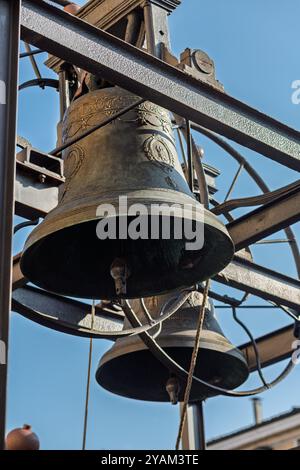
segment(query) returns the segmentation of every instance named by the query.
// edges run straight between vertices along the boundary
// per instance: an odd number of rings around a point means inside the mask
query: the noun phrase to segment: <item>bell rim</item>
[[[204,330],[201,332],[200,345],[200,349],[206,349],[219,352],[230,355],[242,361],[247,368],[248,364],[246,358],[240,349],[231,344],[228,340],[224,342],[224,336],[216,332],[213,332],[209,330]],[[99,362],[97,369],[110,361],[118,358],[118,357],[133,353],[148,350],[147,346],[138,338],[133,337],[129,338],[132,340],[129,345],[126,345],[126,341],[128,343],[128,338],[123,338],[119,338],[109,350],[104,353]],[[179,333],[173,333],[175,334],[170,334],[158,339],[159,347],[166,348],[174,347],[174,340],[178,341],[175,347],[182,348],[189,348],[193,349],[195,341],[193,336],[190,340],[186,336]],[[221,348],[227,344],[230,349],[226,350]],[[218,342],[214,341],[217,336],[223,341]],[[180,339],[182,339],[186,342],[184,344],[180,344]],[[208,341],[210,336],[213,341]],[[194,329],[189,331],[195,333]],[[116,348],[115,351],[112,349]]]
[[[113,287],[106,284],[95,286],[91,283],[75,284],[68,279],[73,279],[73,271],[67,273],[68,267],[64,273],[65,282],[58,282],[54,279],[50,279],[42,273],[51,272],[62,263],[60,255],[54,253],[48,264],[41,263],[41,259],[46,255],[49,244],[55,237],[60,238],[82,225],[95,224],[95,228],[92,228],[96,240],[96,224],[102,218],[95,215],[98,205],[94,202],[87,206],[85,201],[82,208],[71,209],[68,214],[65,209],[63,213],[55,209],[31,232],[25,244],[20,263],[20,267],[24,276],[39,287],[57,294],[80,298],[110,299],[113,295]],[[209,254],[205,250],[205,246],[210,246],[211,240],[218,239],[219,247],[218,258],[214,257],[214,263],[206,264],[207,268],[204,273],[203,262],[186,269],[181,268],[170,276],[166,271],[162,271],[159,278],[154,283],[144,275],[142,285],[134,283],[133,278],[129,279],[129,287],[125,297],[131,299],[163,294],[173,290],[188,287],[215,275],[226,267],[234,257],[234,245],[225,225],[211,212],[207,210],[192,197],[181,194],[178,204],[178,192],[159,190],[152,191],[151,199],[145,203],[151,206],[155,203],[176,203],[178,207],[183,207],[184,202],[195,205],[196,210],[188,212],[189,220],[199,220],[199,213],[203,219],[205,236],[203,246],[190,252],[196,260],[203,250],[207,261]],[[128,199],[128,206],[140,202],[145,202],[145,195],[149,196],[151,191],[145,190],[135,194],[131,193]],[[180,242],[184,245],[190,241],[185,237],[180,240],[170,237],[170,243]],[[109,241],[114,243],[114,240],[98,240],[102,246],[102,252]],[[147,246],[152,240],[150,236],[149,239],[139,241]],[[117,199],[106,199],[104,203],[110,203]],[[128,238],[128,242],[136,243],[140,242]],[[183,274],[180,281],[179,276],[180,271]],[[216,247],[212,247],[214,251],[216,257]],[[86,275],[91,277],[91,271]],[[86,244],[86,250],[90,249]],[[184,253],[189,254],[188,249]],[[117,237],[116,242],[120,241]]]
[[[96,212],[99,205],[94,202],[89,204],[85,202],[90,198],[86,198],[81,201],[82,207],[74,209],[74,207],[62,215],[57,209],[60,208],[60,204],[49,213],[39,225],[32,230],[27,239],[24,246],[23,253],[43,238],[61,230],[77,225],[93,221],[101,220],[104,217],[97,216]],[[204,224],[209,225],[215,229],[223,233],[232,246],[232,250],[234,250],[234,244],[225,225],[210,211],[203,207],[203,205],[190,196],[180,194],[180,198],[186,200],[176,204],[184,208],[184,204],[192,203],[198,214],[204,214]],[[145,202],[146,196],[149,200],[149,190],[140,190],[138,197],[131,194],[128,198],[129,204],[137,204],[142,203],[147,207],[151,207],[152,204],[175,203],[178,198],[178,192],[173,190],[167,190],[158,188],[154,191],[168,196],[173,195],[174,199],[170,197],[161,199],[157,196],[152,198],[151,203]],[[106,204],[116,204],[117,198],[106,198],[101,195],[101,200]],[[188,220],[197,220],[193,211],[193,217],[189,217]],[[115,217],[119,216],[118,210]]]
[[[103,363],[98,365],[95,376],[98,384],[107,391],[116,395],[131,399],[154,402],[169,402],[169,397],[162,382],[162,371],[164,368],[165,384],[169,375],[168,370],[157,359],[152,356],[148,349],[149,357],[153,358],[153,372],[149,371],[147,375],[148,385],[150,389],[145,388],[146,384],[142,382],[141,386],[133,386],[135,380],[143,380],[139,374],[139,369],[130,368],[130,361],[138,362],[135,354],[141,353],[139,360],[142,364],[148,348],[141,350],[137,350],[111,360],[111,370],[109,362]],[[218,386],[229,390],[233,390],[245,383],[249,376],[249,369],[244,357],[240,351],[238,357],[234,355],[226,354],[226,360],[221,352],[216,350],[201,350],[205,353],[215,353],[215,359],[221,361],[221,359],[233,370],[238,367],[236,377],[228,382],[227,376],[219,383],[215,383]],[[190,398],[190,403],[219,395],[218,392],[203,384],[195,382],[192,387]],[[178,345],[172,348],[164,348],[167,354],[174,358],[171,350],[178,352],[181,348],[183,356],[189,350],[190,355],[193,348],[189,347],[183,347]],[[122,371],[128,373],[127,377],[132,386],[126,385],[125,377],[123,377],[124,384],[120,377],[113,379],[120,366]],[[183,396],[186,383],[186,379],[178,378],[180,385],[180,392],[179,401],[183,401]],[[155,370],[159,374],[156,380],[152,382],[153,387],[151,388],[151,378],[153,373],[155,378]],[[196,369],[195,376],[201,378],[201,371]],[[208,384],[211,380],[203,378]],[[118,361],[118,359],[125,361],[125,364]],[[129,362],[126,368],[126,360]],[[130,359],[131,355],[136,357]],[[210,383],[214,385],[214,381]],[[177,362],[180,362],[177,357]]]

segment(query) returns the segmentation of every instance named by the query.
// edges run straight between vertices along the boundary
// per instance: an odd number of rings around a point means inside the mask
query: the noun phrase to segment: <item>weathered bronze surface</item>
[[[95,214],[100,204],[114,204],[119,218],[118,205],[119,196],[128,196],[128,207],[135,203],[142,203],[148,210],[152,204],[177,204],[181,207],[190,203],[200,212],[204,209],[195,201],[184,178],[177,154],[168,112],[149,102],[145,102],[132,111],[66,149],[63,154],[66,183],[61,186],[58,205],[30,235],[26,243],[21,263],[21,269],[27,278],[39,286],[56,293],[85,298],[113,298],[116,294],[114,282],[110,274],[110,266],[117,257],[125,258],[129,267],[130,275],[127,281],[127,299],[154,295],[178,288],[192,285],[217,273],[229,263],[233,255],[233,244],[223,224],[209,211],[204,212],[205,240],[202,250],[186,251],[186,239],[111,240],[99,240],[96,235],[96,227],[100,217]],[[62,127],[64,141],[74,137],[125,107],[137,101],[138,97],[117,87],[112,87],[90,92],[74,101],[68,109]]]
[[[170,376],[168,371],[150,352],[137,335],[117,340],[113,347],[105,353],[100,361],[96,375],[97,382],[106,389],[116,394],[135,399],[154,401],[169,401],[169,396],[166,390],[166,385]],[[197,360],[195,371],[196,376],[212,384],[228,389],[233,389],[241,385],[247,378],[249,373],[247,363],[241,351],[234,347],[224,335],[215,317],[213,304],[210,300],[206,306],[206,312],[200,342],[200,349]],[[169,319],[162,324],[162,330],[156,339],[159,345],[175,360],[185,369],[189,369],[192,351],[194,346],[197,323],[203,295],[194,291],[187,302]],[[145,304],[152,317],[157,317],[163,304],[175,294],[170,293],[167,295],[145,299]],[[193,384],[191,394],[191,401],[204,399],[215,394],[203,386]],[[139,318],[144,324],[147,320],[139,300],[133,300],[131,304]],[[186,383],[180,380],[179,402],[183,400]],[[158,333],[156,326],[155,331],[151,330],[152,334]],[[126,320],[124,326],[126,329]]]

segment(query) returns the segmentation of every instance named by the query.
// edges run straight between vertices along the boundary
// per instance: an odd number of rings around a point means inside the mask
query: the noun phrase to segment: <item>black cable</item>
[[[250,331],[246,325],[237,317],[236,307],[233,306],[232,309],[233,317],[236,322],[241,326],[248,336],[251,342],[255,353],[257,370],[261,380],[265,387],[269,388],[261,369],[261,363],[259,353],[256,342]]]
[[[25,227],[37,225],[39,222],[39,218],[38,218],[34,220],[30,220],[28,221],[22,222],[18,224],[14,227],[13,232],[15,234],[20,230]]]

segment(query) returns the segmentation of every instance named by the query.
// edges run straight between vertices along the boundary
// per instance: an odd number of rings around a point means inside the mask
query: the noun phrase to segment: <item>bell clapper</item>
[[[127,280],[130,274],[130,272],[127,264],[125,259],[121,258],[116,258],[112,263],[110,269],[110,273],[115,282],[115,287],[117,296],[122,295],[126,295],[127,291]]]
[[[177,377],[173,375],[171,375],[166,384],[166,390],[168,393],[170,398],[170,402],[174,405],[176,405],[178,403],[178,399],[180,390],[180,385]]]

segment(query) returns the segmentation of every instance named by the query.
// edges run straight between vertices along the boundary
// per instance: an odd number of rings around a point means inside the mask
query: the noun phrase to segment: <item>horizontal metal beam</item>
[[[24,0],[22,4],[21,35],[24,40],[59,57],[124,88],[144,98],[152,101],[196,123],[204,126],[295,170],[300,170],[300,133],[210,86],[133,46],[79,19],[43,2],[32,0]]]
[[[250,212],[228,224],[227,228],[233,240],[237,251],[250,245],[278,231],[287,227],[300,220],[300,186],[298,183],[292,190],[287,192],[274,200]]]
[[[259,354],[262,367],[266,367],[291,357],[293,352],[292,345],[295,340],[293,333],[294,329],[293,324],[256,339]],[[251,372],[257,370],[255,352],[251,341],[240,346],[239,346],[246,358]]]
[[[12,301],[12,310],[46,327],[74,335],[87,337],[102,338],[101,332],[106,331],[116,332],[122,330],[124,318],[123,312],[115,312],[108,308],[103,308],[96,305],[93,330],[90,329],[91,321],[91,306],[85,303],[53,294],[31,286],[27,286],[18,289],[13,292]],[[114,336],[105,339],[115,340]]]
[[[220,273],[214,279],[221,283],[241,290],[257,296],[264,299],[299,311],[300,307],[300,281],[264,267],[256,264],[243,258],[236,256],[232,262]]]

